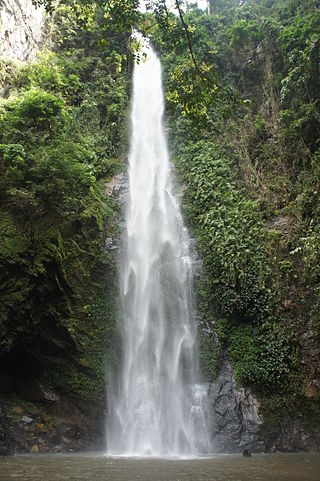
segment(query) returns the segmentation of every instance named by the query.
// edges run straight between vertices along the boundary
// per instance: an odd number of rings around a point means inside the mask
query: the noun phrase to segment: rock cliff
[[[275,415],[278,415],[278,423],[272,422],[268,419],[264,419],[259,400],[249,388],[237,387],[234,377],[234,372],[226,350],[221,355],[216,381],[209,385],[209,403],[212,414],[211,433],[213,440],[215,452],[241,452],[247,449],[251,452],[279,452],[317,451],[320,441],[318,423],[308,426],[302,420],[296,419],[287,412],[283,414],[280,409],[275,408]]]
[[[41,43],[43,36],[43,31],[45,16],[43,8],[37,8],[33,5],[31,0],[0,0],[0,56],[21,61],[26,61],[34,56]]]
[[[239,452],[246,448],[252,451],[263,451],[265,447],[261,437],[262,418],[259,414],[259,403],[250,390],[242,388],[237,388],[234,378],[232,367],[226,352],[224,352],[221,358],[220,364],[216,381],[210,385],[209,396],[212,412],[212,421],[211,432],[214,442],[214,450],[217,452]]]

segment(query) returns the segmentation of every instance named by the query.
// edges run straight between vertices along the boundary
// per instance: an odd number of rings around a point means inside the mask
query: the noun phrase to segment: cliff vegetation
[[[117,232],[117,208],[105,185],[122,170],[126,144],[126,116],[129,93],[129,69],[130,45],[128,33],[118,33],[110,27],[101,39],[104,22],[103,12],[100,8],[82,7],[66,3],[56,8],[47,25],[47,41],[34,62],[22,64],[1,59],[1,73],[3,96],[0,100],[0,259],[1,306],[0,315],[0,383],[2,414],[13,424],[15,432],[24,426],[27,430],[23,436],[16,434],[17,442],[7,439],[9,428],[4,425],[5,439],[2,449],[9,452],[16,444],[20,450],[28,450],[34,445],[45,451],[52,443],[61,449],[61,436],[66,436],[65,431],[79,431],[84,440],[78,447],[95,442],[99,443],[104,435],[104,398],[106,365],[117,358],[119,349],[115,326],[116,320],[117,275],[114,252],[105,248],[106,242],[110,244]],[[102,417],[98,433],[88,434],[86,425],[98,416]],[[63,449],[73,448],[74,441],[66,440]],[[30,426],[23,419],[24,414],[31,419]],[[43,440],[42,448],[36,438],[37,434]],[[98,439],[85,439],[92,436]]]
[[[3,419],[0,429],[9,422],[19,430],[24,422],[21,417],[25,412],[39,427],[25,432],[22,451],[42,444],[34,436],[44,437],[43,450],[53,443],[59,446],[67,428],[56,428],[74,415],[73,435],[98,412],[103,416],[105,364],[118,361],[120,347],[115,328],[116,318],[117,277],[114,251],[105,248],[117,234],[118,208],[112,196],[106,195],[106,183],[123,169],[127,138],[126,116],[130,91],[130,75],[133,58],[141,56],[130,36],[133,27],[150,36],[163,61],[170,145],[182,191],[183,212],[203,260],[203,272],[197,282],[199,307],[202,319],[200,329],[201,360],[207,380],[214,380],[226,355],[231,360],[237,385],[249,388],[259,399],[265,445],[271,449],[280,432],[297,423],[311,436],[310,448],[319,440],[320,407],[320,254],[319,47],[320,25],[319,6],[317,0],[210,0],[210,12],[176,0],[174,12],[161,0],[147,2],[147,13],[140,12],[137,0],[62,2],[58,6],[49,0],[40,1],[51,12],[46,45],[33,63],[23,64],[1,60],[0,139],[0,385]]]
[[[183,186],[183,208],[190,227],[198,242],[204,265],[203,275],[198,284],[199,303],[203,318],[202,347],[202,362],[210,378],[215,379],[222,354],[227,351],[232,363],[237,385],[250,387],[260,400],[267,445],[272,446],[281,429],[296,421],[310,432],[317,432],[320,418],[319,403],[320,388],[319,245],[319,160],[319,6],[315,1],[284,0],[234,1],[211,1],[210,15],[191,5],[184,13],[185,30],[172,14],[166,22],[166,29],[160,28],[155,32],[155,42],[162,54],[165,70],[171,145],[175,158],[176,168]],[[212,334],[218,335],[219,341]]]

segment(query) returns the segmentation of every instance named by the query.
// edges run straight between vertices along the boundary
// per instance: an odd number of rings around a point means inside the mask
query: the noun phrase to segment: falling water
[[[121,296],[123,307],[122,337],[123,341],[123,364],[118,377],[118,386],[113,385],[108,401],[109,414],[107,430],[108,454],[167,456],[186,456],[210,452],[210,446],[204,404],[203,386],[199,384],[197,346],[192,287],[192,262],[189,251],[189,238],[180,213],[179,203],[173,192],[167,146],[162,124],[164,101],[162,90],[160,62],[152,49],[148,47],[148,60],[135,66],[132,111],[132,132],[129,159],[129,193],[126,212],[126,248],[121,275]]]

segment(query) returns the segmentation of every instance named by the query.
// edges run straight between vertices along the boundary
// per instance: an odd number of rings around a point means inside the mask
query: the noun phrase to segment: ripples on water
[[[0,459],[0,481],[8,481],[12,480],[31,481],[320,481],[320,454],[293,454],[255,455],[250,458],[244,458],[239,455],[227,455],[193,460],[113,458],[95,455],[36,455],[8,457]]]

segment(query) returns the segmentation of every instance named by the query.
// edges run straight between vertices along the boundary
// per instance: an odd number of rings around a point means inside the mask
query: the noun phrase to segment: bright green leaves
[[[257,38],[257,33],[258,27],[256,21],[252,20],[247,21],[243,19],[239,19],[231,28],[230,33],[231,37],[230,46],[234,48],[243,47],[251,42]]]
[[[187,184],[187,202],[192,204],[192,220],[195,224],[206,269],[209,274],[215,300],[215,308],[223,315],[230,319],[237,315],[239,320],[244,319],[256,322],[268,315],[269,308],[263,307],[270,295],[271,272],[264,244],[265,235],[263,225],[255,202],[245,197],[244,193],[236,187],[228,160],[219,148],[209,142],[200,141],[182,148],[177,161],[178,168]]]
[[[228,350],[232,363],[235,368],[235,377],[238,384],[254,384],[263,392],[267,391],[284,390],[288,387],[289,374],[295,370],[298,361],[297,350],[298,346],[294,334],[286,329],[285,325],[277,323],[265,323],[255,329],[247,325],[241,325],[232,328],[230,338],[228,344],[229,348]]]
[[[22,96],[6,100],[2,100],[3,116],[0,120],[0,138],[4,142],[11,141],[29,144],[35,142],[39,136],[45,135],[46,140],[58,129],[62,128],[67,116],[67,111],[63,108],[64,104],[62,100],[54,95],[36,88],[32,88]]]
[[[156,18],[159,24],[158,29],[153,32],[153,41],[163,54],[166,80],[166,95],[170,109],[178,112],[189,119],[196,125],[205,126],[209,118],[210,107],[214,104],[220,90],[215,67],[213,63],[216,53],[216,47],[207,29],[209,22],[209,29],[212,21],[204,12],[190,8],[183,16],[183,23],[171,13],[161,9],[161,14],[156,12]]]
[[[139,0],[110,0],[105,2],[105,18],[110,25],[118,30],[125,32],[131,32],[133,27],[136,26],[141,18],[142,13],[138,10],[139,4]]]
[[[78,24],[87,30],[89,30],[93,27],[95,19],[96,9],[97,11],[98,2],[93,2],[95,1],[90,2],[85,0],[80,2],[76,0],[72,0],[70,3],[70,8],[72,12],[75,16],[77,20]]]
[[[53,52],[47,51],[38,52],[37,58],[37,62],[25,66],[19,72],[18,76],[14,81],[14,85],[18,87],[23,84],[25,90],[28,85],[31,88],[40,88],[46,92],[50,92],[61,98],[65,99],[70,103],[77,101],[82,88],[82,84],[75,59],[63,59]]]
[[[26,93],[24,97],[13,112],[12,119],[9,114],[7,121],[20,122],[24,123],[28,127],[34,127],[38,129],[48,128],[47,129],[52,128],[54,122],[59,117],[61,118],[63,102],[62,100],[49,93],[34,89]]]
[[[187,58],[170,70],[167,82],[167,92],[166,96],[167,100],[180,110],[182,114],[191,118],[198,122],[206,122],[208,119],[208,107],[212,99],[215,95],[218,89],[217,84],[211,84],[207,79],[199,77],[199,73],[195,68],[191,59]],[[210,76],[212,68],[204,64],[200,64],[200,68],[204,75]]]
[[[26,154],[24,148],[19,144],[11,144],[7,145],[3,144],[0,144],[0,154],[1,178],[0,182],[6,180],[10,183],[13,179],[20,180],[24,177],[24,172],[26,165],[25,160]],[[0,189],[1,194],[4,189]]]

